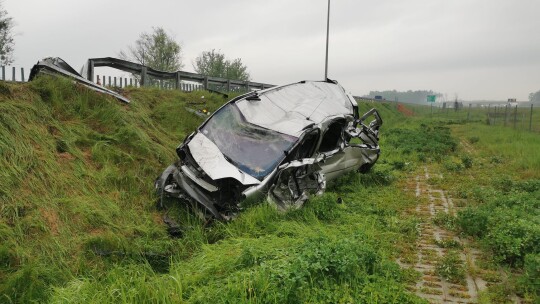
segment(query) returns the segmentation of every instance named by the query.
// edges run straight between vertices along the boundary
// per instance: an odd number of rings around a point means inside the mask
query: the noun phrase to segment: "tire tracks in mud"
[[[406,259],[397,259],[402,268],[412,268],[422,275],[415,285],[408,286],[410,290],[431,303],[477,303],[479,292],[486,289],[489,283],[477,276],[470,270],[478,268],[476,264],[481,252],[473,247],[465,240],[461,239],[452,232],[433,224],[438,213],[442,212],[453,217],[456,213],[457,209],[451,196],[445,191],[429,184],[429,180],[432,175],[426,165],[421,172],[407,186],[407,191],[413,191],[419,201],[414,212],[420,220],[419,229],[419,237],[414,247],[414,257]],[[439,275],[437,271],[437,264],[448,254],[449,249],[438,245],[449,241],[459,244],[459,258],[465,270],[464,279],[453,282],[448,281]]]

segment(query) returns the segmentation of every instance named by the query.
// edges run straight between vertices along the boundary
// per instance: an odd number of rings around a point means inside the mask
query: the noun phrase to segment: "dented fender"
[[[292,161],[279,167],[279,171],[275,182],[268,192],[268,198],[269,202],[277,206],[277,208],[283,211],[290,209],[297,209],[301,207],[309,197],[310,194],[320,195],[323,194],[326,188],[326,178],[322,170],[320,164],[327,158],[323,153],[314,158],[310,158]]]

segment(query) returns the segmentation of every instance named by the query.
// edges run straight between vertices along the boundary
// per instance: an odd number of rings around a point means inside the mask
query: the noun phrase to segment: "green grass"
[[[540,134],[524,128],[517,128],[501,123],[488,125],[486,121],[480,119],[467,121],[461,117],[438,117],[425,113],[416,118],[417,123],[446,125],[452,132],[453,137],[459,139],[459,146],[455,154],[446,154],[438,165],[445,177],[437,182],[439,186],[449,191],[456,198],[465,199],[456,217],[442,216],[436,218],[437,224],[474,238],[487,254],[486,262],[490,267],[507,269],[510,279],[504,288],[490,287],[486,297],[496,302],[508,297],[509,293],[515,293],[532,302],[537,301],[540,294],[539,276],[536,270],[538,256],[540,252],[540,156],[537,152],[540,148]]]
[[[174,147],[201,122],[183,108],[187,101],[200,101],[200,93],[189,94],[154,90],[138,90],[126,92],[135,101],[129,105],[123,105],[116,100],[75,85],[68,80],[41,78],[36,81],[23,85],[2,85],[7,92],[0,97],[0,235],[2,241],[0,249],[0,292],[3,301],[25,302],[48,298],[51,285],[62,284],[82,274],[89,274],[109,267],[110,262],[96,255],[100,251],[119,251],[126,254],[121,258],[143,262],[147,260],[142,253],[151,252],[166,256],[188,249],[169,239],[158,220],[159,215],[153,207],[152,182],[159,171],[174,160]],[[207,107],[215,108],[224,101],[216,96],[206,96]],[[181,127],[170,127],[176,119]]]
[[[31,302],[80,303],[275,302],[375,302],[412,303],[421,301],[404,288],[410,275],[402,271],[394,261],[397,256],[395,245],[401,242],[414,242],[416,219],[402,219],[399,214],[416,203],[400,191],[396,183],[403,174],[392,164],[384,161],[365,176],[351,175],[340,179],[324,196],[313,198],[300,210],[282,213],[264,203],[250,208],[233,221],[204,226],[197,217],[176,204],[163,212],[156,208],[153,181],[164,168],[175,160],[174,148],[202,122],[201,118],[185,110],[186,106],[214,110],[226,101],[219,96],[204,92],[187,93],[152,89],[128,89],[124,92],[133,102],[128,105],[62,79],[44,77],[27,84],[0,84],[0,219],[0,302],[27,303]],[[182,222],[183,238],[170,238],[160,217],[165,214]],[[381,109],[387,128],[400,116],[389,107]]]
[[[244,211],[233,222],[206,224],[176,203],[166,210],[157,210],[152,182],[162,170],[176,159],[174,148],[202,122],[201,118],[187,111],[185,107],[214,110],[227,100],[207,92],[187,93],[153,89],[128,89],[124,92],[133,102],[128,105],[62,79],[43,77],[28,84],[0,84],[0,248],[0,302],[4,303],[184,303],[351,303],[411,303],[424,302],[406,289],[407,283],[414,283],[419,274],[400,269],[394,260],[408,254],[407,249],[416,241],[418,219],[408,213],[416,204],[415,198],[401,190],[408,177],[425,162],[443,171],[446,178],[430,181],[469,201],[467,207],[475,214],[486,215],[488,226],[492,215],[483,213],[482,208],[503,208],[499,212],[508,223],[527,212],[513,201],[499,202],[502,194],[511,193],[517,201],[535,199],[529,180],[538,179],[539,158],[529,154],[537,145],[533,134],[500,127],[494,132],[479,119],[467,125],[462,120],[403,117],[392,103],[360,103],[360,113],[376,106],[385,121],[381,131],[382,157],[367,175],[350,174],[329,185],[326,195],[310,199],[302,209],[283,213],[263,202]],[[519,253],[513,267],[524,273],[515,277],[515,291],[532,298],[536,291],[538,257],[529,251]],[[170,238],[161,219],[164,214],[181,222],[183,238]],[[441,226],[452,222],[451,229],[459,229],[460,219],[440,218]],[[463,139],[476,149],[460,156]],[[485,249],[498,258],[497,252],[487,241]],[[459,274],[451,260],[448,275]],[[513,181],[504,191],[499,187],[507,185],[501,175]],[[497,265],[510,265],[503,259],[496,259]],[[486,237],[469,233],[482,242]],[[454,243],[440,245],[459,249]],[[505,211],[515,210],[506,218]]]

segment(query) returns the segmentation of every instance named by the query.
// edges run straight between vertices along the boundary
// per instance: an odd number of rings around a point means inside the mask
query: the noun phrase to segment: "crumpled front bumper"
[[[176,163],[166,168],[162,174],[155,180],[155,189],[160,198],[161,203],[165,197],[173,197],[194,205],[198,204],[203,206],[214,217],[219,220],[226,220],[226,218],[217,210],[211,197],[208,191],[204,190],[182,171],[177,163]]]

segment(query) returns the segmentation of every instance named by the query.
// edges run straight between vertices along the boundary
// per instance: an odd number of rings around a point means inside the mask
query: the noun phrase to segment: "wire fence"
[[[540,110],[538,105],[530,104],[523,104],[519,105],[511,104],[465,104],[461,107],[444,107],[441,105],[426,106],[418,105],[405,105],[413,110],[415,114],[436,119],[442,119],[466,121],[472,122],[474,121],[483,123],[494,126],[502,126],[516,129],[527,130],[534,132],[540,132]]]

